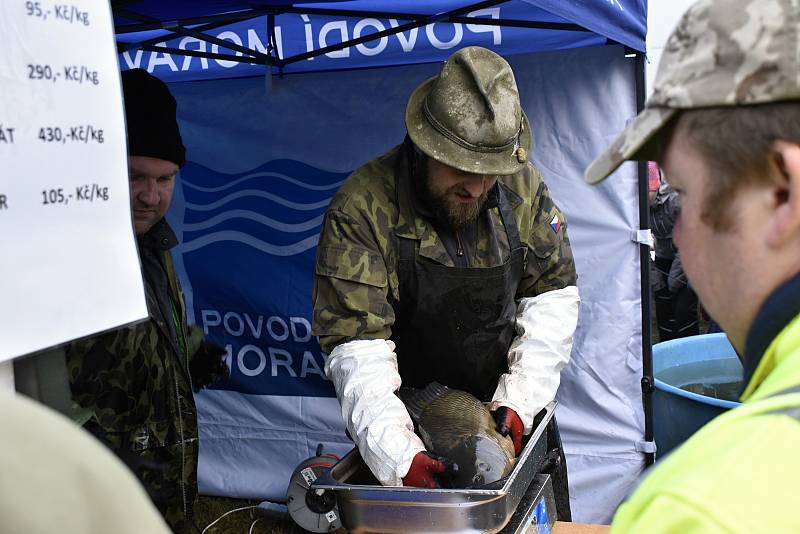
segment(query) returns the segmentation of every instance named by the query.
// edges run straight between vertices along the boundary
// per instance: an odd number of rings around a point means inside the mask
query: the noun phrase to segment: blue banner
[[[466,13],[476,23],[434,23],[289,64],[282,71],[272,68],[271,74],[351,69],[442,61],[458,48],[474,45],[490,48],[503,55],[601,45],[608,41],[609,36],[593,31],[574,31],[537,29],[480,24],[482,19],[570,23],[590,23],[619,38],[644,48],[644,12],[604,7],[590,7],[580,13],[570,12],[574,19],[567,19],[522,0],[518,0]],[[336,17],[317,15],[283,14],[275,17],[275,47],[279,58],[287,58],[404,25],[408,19],[362,17]],[[123,69],[144,68],[167,81],[180,81],[266,75],[268,67],[224,59],[210,59],[131,49],[120,54],[119,62]],[[261,17],[209,31],[210,36],[268,54],[267,17]],[[166,39],[155,46],[241,56],[242,52],[235,51],[188,36],[175,38],[163,31],[118,35],[120,43],[134,43],[164,35]],[[616,12],[643,23],[635,28],[641,35],[641,40],[615,27],[613,22],[596,20],[600,14],[607,17]],[[409,11],[408,2],[381,2],[380,6],[370,8],[394,11]],[[442,6],[426,5],[425,11],[436,12],[455,7],[451,1]],[[346,9],[351,4],[361,2],[345,2],[336,5]]]
[[[334,392],[324,375],[324,359],[316,339],[311,334],[311,273],[318,236],[325,210],[332,196],[347,174],[327,172],[293,160],[272,160],[246,173],[224,174],[190,162],[182,170],[180,184],[183,193],[182,262],[193,289],[192,303],[195,320],[212,340],[226,349],[231,370],[230,380],[213,387],[250,394],[273,395],[333,396]],[[232,275],[221,277],[223,271]]]

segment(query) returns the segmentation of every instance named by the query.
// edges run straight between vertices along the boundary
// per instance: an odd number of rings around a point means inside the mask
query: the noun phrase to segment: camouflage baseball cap
[[[511,66],[501,57],[488,49],[473,46],[461,49],[448,58],[439,75],[424,82],[414,91],[408,102],[405,115],[406,126],[411,140],[425,154],[446,165],[471,173],[493,175],[505,175],[517,173],[527,162],[531,144],[530,125],[521,107],[517,86]]]
[[[654,141],[661,130],[680,110],[711,107],[753,105],[800,99],[800,11],[797,0],[700,0],[685,13],[667,41],[654,85],[654,91],[643,110],[625,129],[607,149],[590,164],[585,173],[586,181],[593,184],[602,181],[626,160],[647,160],[656,158]]]

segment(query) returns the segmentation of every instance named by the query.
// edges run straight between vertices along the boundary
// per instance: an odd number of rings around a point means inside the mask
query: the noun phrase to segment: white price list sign
[[[130,210],[123,108],[111,12],[108,0],[1,0],[0,5],[0,361],[36,351],[146,318],[146,306]]]

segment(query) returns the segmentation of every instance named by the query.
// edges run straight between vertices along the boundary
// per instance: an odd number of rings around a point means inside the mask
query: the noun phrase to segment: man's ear
[[[773,198],[774,206],[770,223],[770,230],[767,234],[767,244],[772,247],[780,247],[800,238],[800,143],[781,141],[777,141],[772,145],[773,153],[769,171],[775,174],[772,186],[774,190]]]

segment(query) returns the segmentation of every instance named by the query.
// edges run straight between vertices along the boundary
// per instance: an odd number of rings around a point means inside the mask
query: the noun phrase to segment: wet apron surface
[[[395,344],[403,387],[423,388],[432,381],[469,392],[486,403],[491,400],[501,375],[507,372],[507,353],[516,333],[516,291],[524,269],[525,246],[521,244],[517,225],[503,187],[498,186],[498,207],[507,234],[511,255],[504,264],[490,268],[465,268],[423,263],[416,261],[417,240],[399,237],[399,286],[400,300],[395,309],[396,321],[390,338]],[[544,470],[552,475],[558,518],[564,521],[571,521],[566,464],[557,424],[554,417],[548,429],[547,447],[552,460]],[[409,184],[404,180],[398,188],[398,203],[405,192],[402,187]]]
[[[396,320],[391,337],[397,347],[399,369],[404,387],[424,387],[433,380],[452,388],[468,391],[483,401],[491,400],[499,378],[507,369],[507,353],[515,334],[516,307],[515,294],[522,275],[525,249],[520,240],[518,230],[503,188],[498,186],[500,212],[508,237],[511,253],[505,264],[490,268],[454,267],[416,261],[417,240],[400,237],[399,287],[400,300],[395,310]]]

